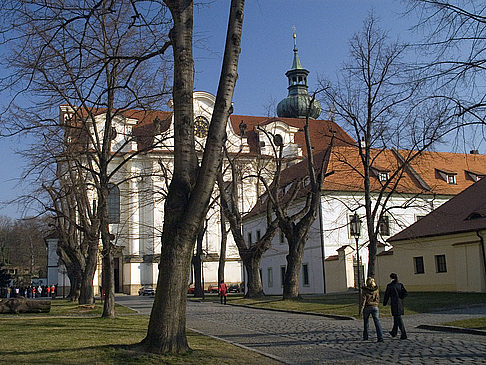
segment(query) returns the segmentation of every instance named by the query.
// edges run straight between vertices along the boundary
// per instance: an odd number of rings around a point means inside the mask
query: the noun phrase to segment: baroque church
[[[317,219],[309,234],[301,278],[302,293],[322,293],[331,291],[342,291],[354,286],[356,263],[354,250],[349,248],[352,242],[347,231],[349,205],[361,199],[362,188],[339,156],[353,156],[353,163],[357,163],[355,153],[356,141],[332,120],[320,120],[321,105],[309,96],[307,82],[308,71],[301,65],[294,36],[293,63],[285,74],[288,79],[288,96],[277,105],[277,117],[230,115],[226,127],[228,151],[248,178],[240,179],[238,196],[242,213],[246,215],[243,230],[247,242],[253,242],[265,233],[265,220],[257,200],[264,192],[264,188],[254,176],[259,173],[271,178],[275,159],[273,144],[276,137],[283,143],[283,155],[286,169],[283,173],[283,179],[287,184],[304,171],[301,164],[306,155],[303,129],[308,112],[310,119],[309,131],[315,154],[328,149],[333,135],[333,148],[329,165],[336,173],[323,184],[322,209],[325,228],[320,228]],[[113,124],[114,132],[113,149],[121,145],[126,152],[141,150],[154,140],[159,141],[157,147],[134,157],[115,175],[109,201],[110,231],[115,236],[115,292],[135,295],[142,286],[156,287],[160,254],[160,238],[164,216],[164,198],[170,180],[173,158],[173,119],[171,111],[153,111],[127,110],[115,119]],[[205,288],[217,284],[219,258],[221,250],[222,229],[220,208],[215,198],[208,211],[202,246],[202,279]],[[282,274],[285,269],[286,244],[282,235],[277,233],[272,247],[263,258],[261,272],[265,293],[281,294]],[[194,92],[194,134],[199,150],[203,149],[215,101],[214,95],[206,92]],[[46,238],[48,246],[48,283],[64,290],[70,285],[65,270],[56,253],[57,238]],[[245,272],[234,242],[229,232],[226,251],[225,282],[232,284],[245,283]],[[433,194],[435,205],[440,204],[459,192],[456,186],[448,186],[440,192],[431,181],[429,193],[424,195],[425,207],[406,213],[400,224],[406,226],[412,224],[415,217],[431,210],[430,199]],[[471,155],[471,159],[476,158],[478,167],[468,170],[481,171],[486,162],[482,155]],[[93,283],[96,293],[101,283],[101,266],[99,266]],[[404,191],[399,200],[406,200],[405,194],[420,194],[425,190],[419,186],[414,190]],[[61,120],[73,112],[69,107],[60,106]],[[465,162],[464,156],[457,156],[459,171]],[[93,122],[102,124],[105,116],[100,113]],[[348,264],[334,269],[336,258]],[[385,173],[386,168],[377,171],[377,179]],[[366,258],[366,247],[362,246],[360,254]],[[425,165],[436,163],[437,159],[432,157]],[[129,142],[126,136],[140,136]],[[381,167],[391,163],[383,159]],[[447,175],[448,169],[442,167],[442,173]],[[384,231],[384,238],[392,233]],[[344,256],[337,256],[341,252],[347,252]],[[391,152],[384,155],[394,158]],[[412,177],[410,184],[417,184]],[[366,259],[359,264],[366,266]],[[413,171],[422,171],[420,166]]]

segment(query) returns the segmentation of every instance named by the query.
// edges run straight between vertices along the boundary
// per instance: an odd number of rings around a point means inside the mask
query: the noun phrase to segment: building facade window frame
[[[285,279],[286,266],[285,265],[281,265],[280,268],[280,275],[281,283],[281,287],[283,287]]]
[[[114,184],[110,183],[108,186],[107,208],[108,212],[108,224],[116,224],[120,223],[120,191],[118,186]]]
[[[385,215],[383,215],[379,220],[379,232],[381,236],[390,236],[390,221],[389,216]]]
[[[422,255],[419,257],[413,257],[414,267],[414,273],[417,274],[425,274],[424,260]]]
[[[440,254],[442,255],[435,255],[436,271],[438,273],[443,273],[447,272],[447,269],[446,258],[445,254]]]
[[[383,171],[379,171],[381,172],[378,172],[378,178],[380,182],[385,182],[389,179],[389,175],[388,172]]]
[[[273,287],[273,271],[272,267],[268,267],[267,270],[267,285],[269,288]]]
[[[447,176],[447,183],[453,185],[457,184],[456,179],[456,175],[450,174],[449,174]]]
[[[283,245],[284,243],[285,245],[285,236],[284,234],[280,229],[279,234],[280,232],[279,237],[279,243]]]
[[[310,286],[309,266],[309,265],[306,263],[302,265],[302,272],[303,286],[306,287]]]

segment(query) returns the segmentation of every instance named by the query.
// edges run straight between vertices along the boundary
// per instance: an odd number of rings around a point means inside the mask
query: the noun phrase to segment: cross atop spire
[[[294,25],[292,28],[293,33],[294,45],[294,52],[298,51],[297,50],[296,41],[296,28]]]
[[[291,70],[292,69],[303,69],[302,64],[301,66],[300,60],[298,54],[298,49],[296,43],[296,29],[294,25],[292,28],[293,33],[294,47],[293,49],[294,55],[292,66]]]

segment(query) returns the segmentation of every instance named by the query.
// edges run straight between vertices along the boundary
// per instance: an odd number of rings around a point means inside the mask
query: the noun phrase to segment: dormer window
[[[379,172],[378,177],[379,181],[381,182],[385,182],[387,181],[389,177],[388,172]]]
[[[452,185],[456,185],[457,183],[456,177],[457,173],[456,172],[443,169],[436,169],[436,177],[440,178],[448,183],[448,184]]]
[[[371,169],[372,173],[377,177],[380,182],[385,182],[389,180],[389,170],[384,168],[373,166]]]
[[[486,210],[482,210],[478,211],[475,211],[470,214],[466,219],[467,220],[474,220],[486,218]]]
[[[465,170],[466,176],[469,179],[475,182],[479,181],[480,180],[484,177],[486,176],[486,174],[485,173],[477,172],[478,171]]]

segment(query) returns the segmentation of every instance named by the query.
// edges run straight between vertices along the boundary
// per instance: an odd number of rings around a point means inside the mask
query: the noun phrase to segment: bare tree
[[[12,277],[17,285],[30,285],[32,278],[46,277],[47,258],[45,244],[43,239],[47,229],[47,224],[43,219],[37,218],[22,219],[14,220],[4,217],[0,217],[0,262],[9,265],[19,268],[18,272]]]
[[[407,47],[397,42],[389,42],[386,33],[379,29],[374,15],[370,14],[364,23],[362,31],[355,35],[350,42],[350,62],[344,66],[336,83],[325,83],[324,90],[327,102],[335,111],[336,118],[341,121],[343,126],[359,142],[350,149],[348,154],[336,153],[334,159],[346,164],[360,177],[362,183],[364,203],[358,202],[352,209],[365,208],[369,256],[368,276],[375,276],[375,265],[376,249],[385,214],[391,210],[390,199],[399,192],[398,187],[403,176],[411,172],[410,162],[435,143],[446,133],[449,122],[445,106],[437,103],[430,107],[430,98],[420,96],[421,85],[410,71],[411,67],[401,61]],[[424,193],[428,187],[422,186]],[[358,159],[353,158],[357,153]]]
[[[196,237],[206,213],[222,157],[222,149],[225,139],[225,127],[232,110],[231,102],[236,81],[242,28],[244,0],[232,0],[221,75],[208,134],[200,167],[197,164],[193,124],[193,95],[194,63],[192,54],[193,40],[193,1],[165,0],[172,15],[173,25],[169,34],[174,58],[174,85],[173,90],[174,112],[174,170],[165,205],[165,211],[172,213],[165,216],[162,236],[161,257],[156,295],[150,318],[147,335],[140,345],[147,351],[158,353],[183,353],[189,349],[185,333],[186,313],[185,304],[190,262]]]
[[[302,263],[304,250],[309,230],[316,218],[317,212],[320,207],[321,189],[326,173],[330,152],[333,142],[333,137],[328,148],[314,157],[309,131],[309,119],[310,107],[308,107],[306,121],[304,129],[307,156],[300,169],[301,175],[278,184],[279,188],[276,193],[269,194],[278,223],[279,228],[285,236],[289,248],[283,286],[283,299],[297,299],[299,295],[299,274]],[[313,105],[315,98],[315,94],[309,100],[309,106]],[[266,186],[267,193],[272,191]],[[289,211],[291,206],[293,210]]]
[[[422,62],[417,66],[424,80],[428,82],[429,95],[443,103],[447,103],[449,107],[448,113],[461,133],[466,133],[468,137],[466,142],[473,150],[486,140],[485,132],[486,116],[486,94],[483,87],[486,57],[486,10],[482,1],[478,0],[409,0],[410,13],[416,15],[418,20],[415,29],[426,36],[417,46]]]
[[[247,274],[247,290],[245,297],[252,298],[256,298],[264,295],[263,287],[260,275],[260,263],[264,253],[271,247],[271,242],[278,227],[277,220],[272,218],[272,207],[271,200],[267,198],[267,228],[262,237],[256,237],[255,241],[245,241],[242,229],[242,205],[240,208],[239,185],[245,179],[256,179],[264,181],[265,177],[260,169],[255,176],[253,170],[246,176],[242,164],[246,163],[239,153],[232,157],[225,148],[225,155],[230,177],[228,182],[224,180],[225,171],[221,171],[218,175],[218,184],[221,200],[221,208],[224,218],[228,220],[231,232]],[[277,169],[274,175],[272,183],[268,185],[268,189],[275,190],[278,188],[278,182],[281,167],[283,146],[279,146],[278,151],[275,150],[277,157]],[[237,160],[241,160],[239,164]]]
[[[78,143],[79,151],[76,161],[89,176],[87,190],[93,193],[97,204],[91,208],[100,230],[93,237],[100,235],[102,243],[103,283],[105,298],[103,316],[114,317],[113,241],[109,228],[108,197],[115,176],[130,159],[143,151],[126,152],[127,147],[137,136],[125,134],[115,145],[114,140],[119,133],[114,128],[114,120],[123,116],[126,110],[136,108],[156,107],[165,92],[164,60],[162,56],[169,46],[166,35],[165,6],[153,0],[151,9],[141,8],[133,1],[73,1],[52,1],[40,3],[33,1],[14,2],[9,14],[15,21],[10,29],[20,36],[12,40],[17,46],[10,58],[10,64],[18,72],[3,80],[6,86],[17,84],[24,86],[21,92],[29,92],[39,98],[39,102],[30,110],[23,108],[25,115],[31,116],[20,120],[11,128],[22,131],[53,126],[52,119],[36,116],[51,112],[52,105],[66,104],[59,128],[67,134],[70,143]]]

